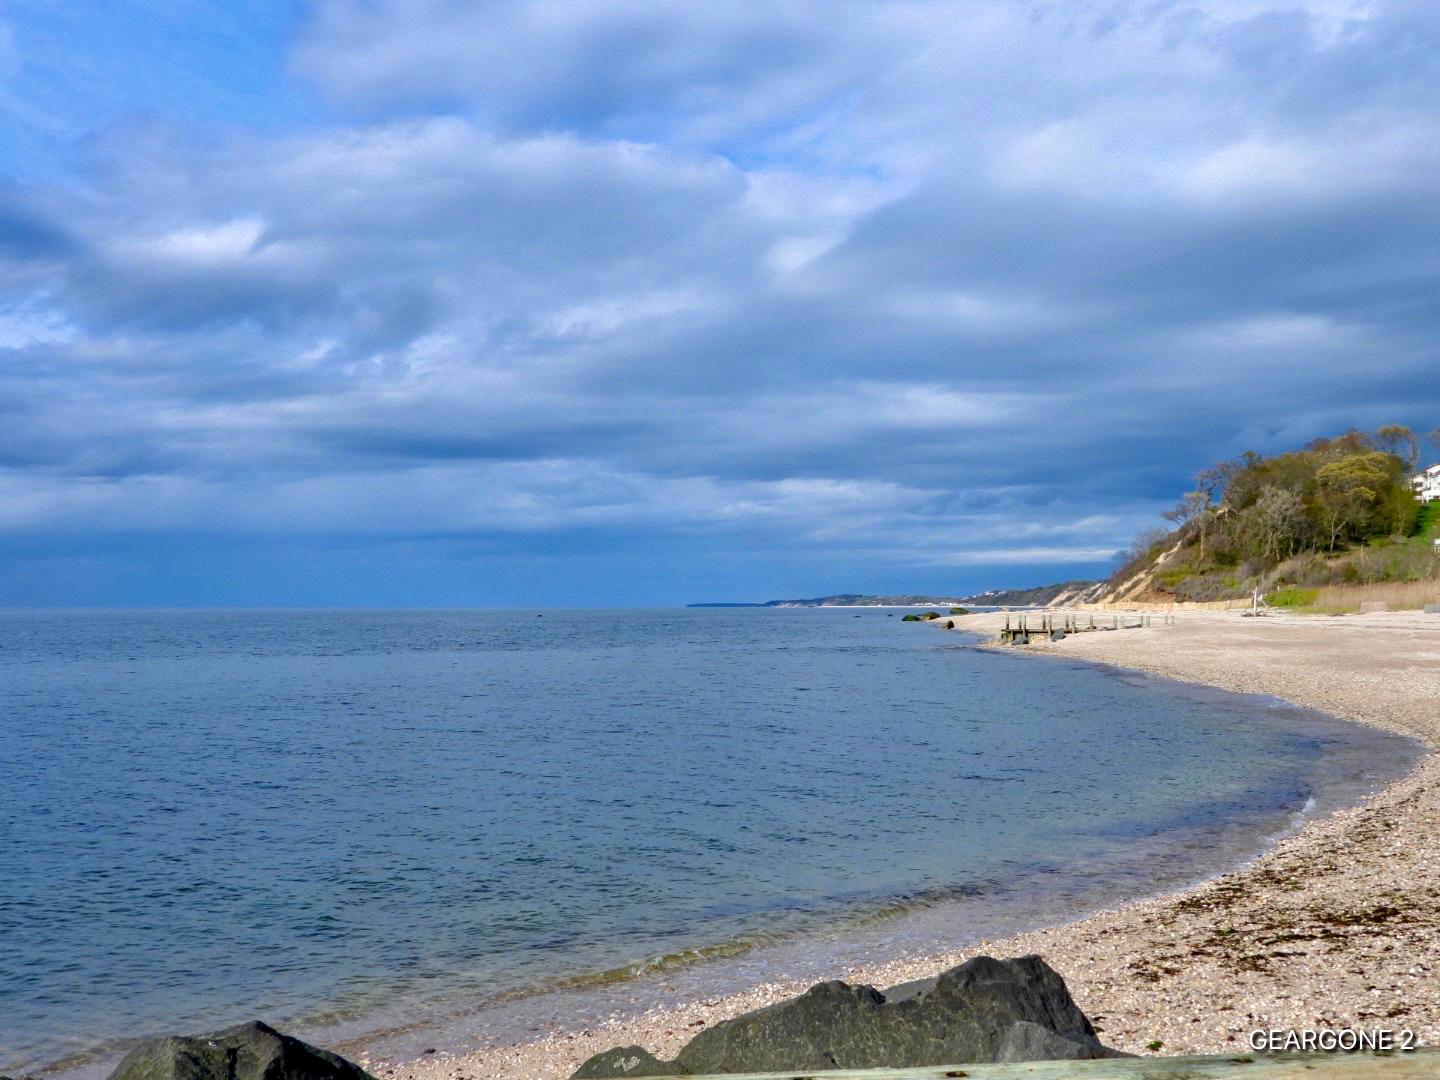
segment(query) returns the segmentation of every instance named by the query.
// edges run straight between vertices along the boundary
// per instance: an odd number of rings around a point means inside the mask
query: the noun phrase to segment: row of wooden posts
[[[1082,624],[1082,615],[1074,613],[1062,613],[1063,620],[1057,624],[1055,612],[1039,612],[1037,624],[1034,613],[1007,613],[1001,639],[1008,643],[1028,644],[1032,635],[1043,635],[1057,641],[1072,633],[1092,631],[1133,629],[1174,623],[1175,616],[1171,614],[1114,614],[1107,619],[1103,615],[1098,619],[1092,612]]]

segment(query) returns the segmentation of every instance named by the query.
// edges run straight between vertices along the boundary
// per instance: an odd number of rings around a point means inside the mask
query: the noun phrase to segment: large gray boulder
[[[130,1052],[111,1074],[109,1080],[375,1080],[367,1072],[344,1058],[282,1034],[260,1022],[251,1022],[206,1036],[172,1036],[146,1041]]]
[[[850,1068],[909,1067],[1003,1061],[1064,1060],[1125,1056],[1100,1044],[1092,1025],[1072,1000],[1062,978],[1037,956],[1006,960],[977,957],[932,979],[903,984],[882,993],[870,986],[851,986],[840,981],[819,984],[799,997],[721,1023],[690,1040],[672,1064],[636,1055],[639,1048],[627,1048],[618,1059],[614,1050],[588,1060],[574,1078],[702,1074]],[[617,1067],[635,1060],[633,1067],[662,1071],[619,1071]]]

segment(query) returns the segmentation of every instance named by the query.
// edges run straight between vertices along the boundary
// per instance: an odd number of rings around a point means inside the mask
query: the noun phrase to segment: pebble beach
[[[1423,1045],[1440,1043],[1440,817],[1440,761],[1432,752],[1440,738],[1440,617],[1405,613],[1334,617],[1274,615],[1248,619],[1235,612],[1181,612],[1173,625],[1074,635],[1064,640],[1013,648],[1034,663],[1053,656],[1092,661],[1242,693],[1259,693],[1417,739],[1432,751],[1410,775],[1360,804],[1311,821],[1243,868],[1178,892],[1147,898],[1076,922],[892,963],[837,970],[832,977],[881,987],[934,974],[979,953],[1003,957],[1037,953],[1059,971],[1107,1044],[1133,1053],[1192,1054],[1245,1049],[1247,1034],[1257,1028],[1411,1030]],[[614,1017],[590,1027],[463,1054],[428,1053],[411,1062],[369,1058],[362,1044],[338,1047],[385,1080],[561,1080],[595,1052],[632,1042],[668,1059],[701,1028],[804,991],[806,982],[771,982],[734,994]],[[993,638],[1004,616],[985,614],[954,618],[955,630]]]

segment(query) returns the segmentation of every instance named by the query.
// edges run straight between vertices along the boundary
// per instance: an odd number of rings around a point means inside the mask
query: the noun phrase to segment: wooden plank
[[[1416,1080],[1440,1079],[1440,1049],[1423,1048],[1403,1053],[1310,1053],[1242,1054],[1196,1057],[1149,1057],[1079,1061],[1053,1061],[808,1072],[802,1071],[658,1078],[664,1080],[910,1080],[946,1080],[962,1076],[974,1080],[1209,1080],[1221,1077],[1237,1080],[1253,1077],[1263,1080]]]

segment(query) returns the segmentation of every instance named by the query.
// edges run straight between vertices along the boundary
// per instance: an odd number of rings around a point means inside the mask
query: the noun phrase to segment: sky
[[[858,592],[946,592],[1096,576],[1215,460],[1396,421],[1426,432],[1440,423],[1440,11],[1434,0],[734,0],[720,5],[621,0],[232,0],[0,0],[0,606],[652,606]]]

